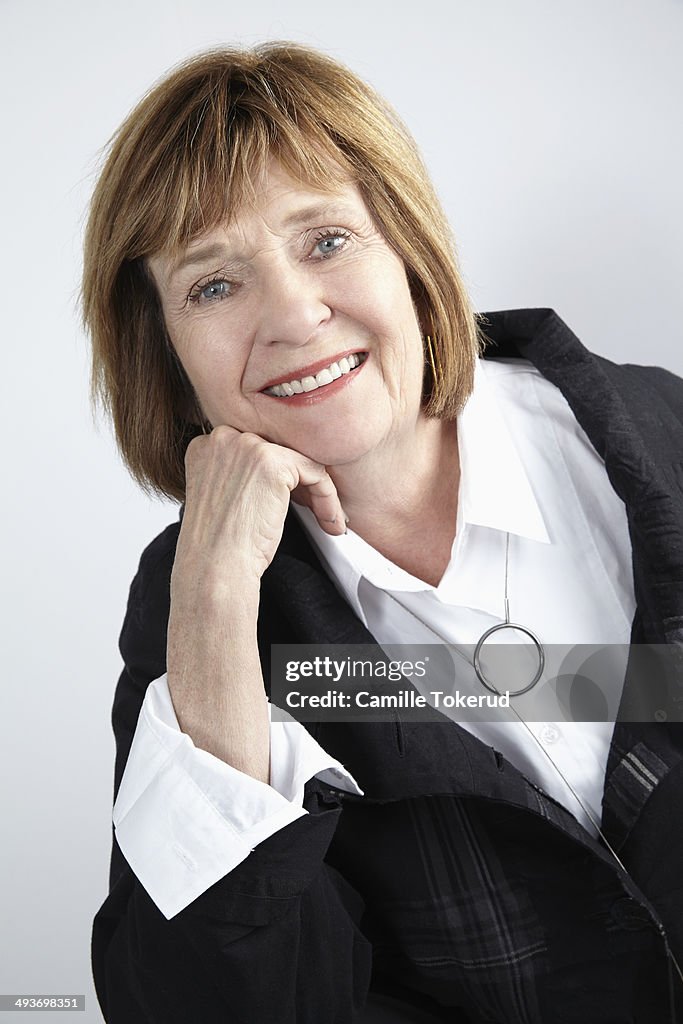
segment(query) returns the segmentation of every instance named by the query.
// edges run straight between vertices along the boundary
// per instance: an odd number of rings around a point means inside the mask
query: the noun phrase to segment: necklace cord
[[[509,555],[510,533],[508,532],[506,536],[505,574],[504,585],[504,602],[505,624],[510,624],[510,618],[508,592],[508,579]]]

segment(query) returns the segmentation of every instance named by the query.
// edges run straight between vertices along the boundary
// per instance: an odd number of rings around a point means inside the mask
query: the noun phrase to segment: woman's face
[[[346,183],[333,193],[316,191],[291,178],[275,160],[269,166],[255,202],[242,208],[231,222],[196,239],[176,258],[160,252],[148,261],[159,291],[168,332],[208,420],[214,425],[226,424],[298,451],[327,466],[351,463],[377,448],[409,436],[420,413],[423,366],[421,334],[403,264],[378,231],[357,188]]]

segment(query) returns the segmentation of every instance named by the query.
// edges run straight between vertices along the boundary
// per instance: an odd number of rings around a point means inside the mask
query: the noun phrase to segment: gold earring
[[[443,382],[443,372],[438,352],[434,343],[430,335],[427,335],[425,339],[426,343],[428,360],[431,368],[433,380],[433,385],[435,388],[441,386]]]

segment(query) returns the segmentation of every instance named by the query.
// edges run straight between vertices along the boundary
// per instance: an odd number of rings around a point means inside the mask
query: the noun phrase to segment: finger
[[[296,490],[297,494],[311,510],[322,529],[330,535],[338,536],[346,532],[347,519],[334,484],[325,467],[304,457],[300,457],[296,462],[299,480]]]

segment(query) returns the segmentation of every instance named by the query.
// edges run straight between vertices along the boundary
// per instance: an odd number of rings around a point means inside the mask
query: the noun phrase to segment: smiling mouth
[[[264,389],[263,393],[274,397],[285,398],[304,393],[311,392],[328,385],[343,376],[350,374],[367,359],[368,352],[360,352],[351,354],[325,367],[316,374],[280,383]]]

